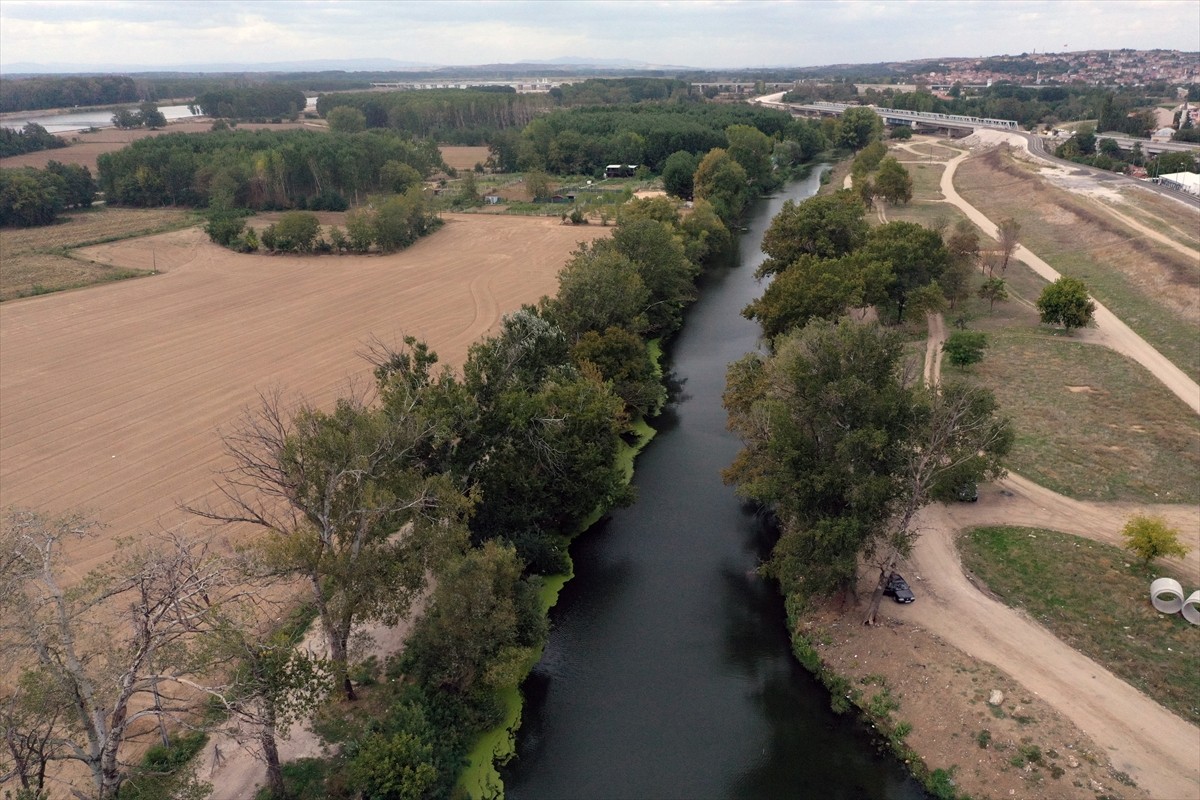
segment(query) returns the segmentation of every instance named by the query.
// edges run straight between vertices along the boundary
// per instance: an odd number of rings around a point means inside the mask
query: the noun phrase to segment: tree
[[[998,238],[1000,251],[1002,255],[1001,272],[1005,274],[1008,263],[1018,244],[1018,238],[1020,230],[1020,224],[1014,219],[1010,217],[1002,220],[998,226]]]
[[[328,111],[326,118],[330,131],[337,133],[357,133],[366,129],[366,118],[362,111],[350,106],[339,106]]]
[[[415,168],[404,162],[394,159],[386,162],[381,169],[381,182],[395,193],[401,194],[413,187],[421,184],[422,176]],[[338,111],[346,107],[339,107],[333,111]]]
[[[779,520],[782,532],[768,566],[791,598],[854,590],[859,564],[866,559],[888,569],[914,542],[913,518],[947,474],[981,476],[1002,473],[999,460],[1012,444],[1011,425],[997,416],[994,398],[984,389],[947,384],[934,391],[917,387],[905,367],[901,337],[874,324],[814,322],[778,341],[774,355],[751,354],[730,367],[724,399],[730,427],[746,444],[724,476],[741,494],[766,505]]]
[[[772,162],[771,157],[774,144],[771,138],[753,126],[747,125],[732,125],[725,129],[728,142],[728,154],[744,169],[748,180],[760,189],[768,188],[774,184]]]
[[[1168,526],[1163,518],[1138,515],[1131,518],[1123,528],[1122,535],[1126,542],[1125,547],[1141,559],[1144,567],[1148,567],[1150,562],[1160,557],[1172,557],[1183,558],[1190,550],[1178,541],[1178,531]]]
[[[537,597],[537,583],[521,580],[522,564],[513,547],[489,540],[480,548],[471,550],[440,582],[434,591],[430,608],[415,627],[406,646],[404,660],[407,673],[418,677],[423,684],[445,689],[460,694],[468,694],[478,685],[494,688],[505,685],[509,664],[530,661],[545,635],[548,624]]]
[[[600,332],[614,326],[641,333],[648,325],[645,313],[650,295],[637,266],[630,259],[611,247],[604,246],[597,242],[590,246],[582,245],[559,274],[559,288],[557,296],[546,303],[547,315],[574,343],[588,330]]]
[[[881,119],[870,107],[851,107],[841,114],[837,146],[857,151],[865,147],[882,136],[883,125]]]
[[[905,167],[892,157],[886,157],[881,162],[874,182],[876,194],[893,203],[908,203],[912,197],[912,179]]]
[[[1006,301],[1009,297],[1006,281],[1002,278],[993,277],[985,280],[976,293],[980,298],[989,301],[989,312],[994,311],[994,303],[998,301]]]
[[[1043,323],[1062,325],[1069,333],[1072,328],[1084,327],[1092,323],[1094,318],[1095,304],[1090,298],[1085,284],[1076,278],[1062,277],[1044,288],[1036,303]]]
[[[686,151],[677,151],[666,158],[662,173],[662,178],[665,190],[668,194],[686,200],[691,200],[693,196],[693,180],[698,165],[698,161],[695,155]]]
[[[279,222],[275,224],[275,232],[276,248],[284,251],[311,252],[320,230],[319,218],[314,213],[303,211],[290,211],[282,215]]]
[[[688,259],[682,242],[670,225],[650,219],[624,221],[615,230],[611,241],[616,250],[633,262],[648,293],[646,315],[651,335],[665,335],[677,330],[682,323],[683,308],[695,297],[694,281],[700,269]]]
[[[884,295],[892,274],[887,266],[878,262],[868,262],[854,255],[824,259],[805,254],[795,261],[769,284],[761,297],[750,303],[743,311],[743,315],[760,323],[765,337],[771,339],[807,324],[811,319],[818,318],[833,321],[844,315],[852,308],[870,304],[870,300]]]
[[[861,202],[848,191],[842,190],[830,195],[822,195],[810,198],[798,204],[789,199],[774,218],[764,236],[762,248],[767,257],[756,273],[758,277],[765,277],[782,271],[802,255],[807,254],[823,258],[835,258],[853,252],[865,242],[869,229],[864,217],[865,209]]]
[[[535,170],[527,173],[524,178],[527,190],[534,201],[548,199],[551,192],[549,178],[544,172]]]
[[[0,653],[4,663],[24,669],[19,681],[27,699],[40,707],[31,730],[26,730],[24,756],[81,762],[89,771],[95,798],[106,800],[116,797],[123,778],[121,754],[131,732],[140,728],[145,720],[192,711],[169,697],[164,705],[160,686],[188,638],[199,630],[211,604],[228,600],[231,595],[224,570],[205,545],[176,534],[140,537],[138,544],[89,574],[78,586],[69,589],[62,584],[61,553],[96,532],[97,524],[78,515],[55,517],[20,509],[6,515],[0,533]],[[112,616],[115,608],[123,609],[118,621]]]
[[[696,198],[708,200],[721,218],[727,224],[739,218],[749,201],[748,179],[744,169],[724,149],[716,148],[707,153],[700,162],[695,173],[693,191]]]
[[[942,349],[948,357],[952,365],[964,368],[982,360],[987,344],[986,334],[982,332],[961,330],[952,332],[943,344]]]
[[[587,331],[572,348],[571,353],[573,362],[583,370],[585,364],[591,364],[597,369],[604,380],[610,382],[614,393],[624,401],[626,407],[645,417],[657,414],[667,399],[658,369],[652,361],[642,338],[622,328],[611,327],[602,333],[595,331]]]
[[[159,111],[156,104],[152,103],[143,103],[139,106],[138,117],[140,125],[150,129],[159,129],[164,127],[168,124],[165,115]]]
[[[237,429],[223,438],[232,464],[217,484],[224,501],[220,506],[188,509],[202,517],[225,523],[250,523],[264,532],[257,545],[265,573],[301,578],[307,583],[320,620],[334,674],[347,699],[356,699],[348,668],[350,637],[360,622],[371,619],[392,622],[404,616],[424,586],[427,574],[461,545],[470,503],[446,475],[430,474],[415,456],[435,432],[435,425],[415,410],[413,402],[397,402],[386,413],[368,408],[360,396],[342,397],[331,414],[302,403],[289,417],[280,393],[261,396],[258,409],[245,412]]]
[[[915,223],[901,221],[887,223],[872,230],[862,248],[862,254],[870,261],[876,261],[888,264],[891,268],[894,278],[887,287],[888,298],[896,307],[896,322],[902,321],[909,294],[934,282],[941,276],[949,259],[949,255],[938,233]]]
[[[357,253],[366,253],[374,242],[376,233],[375,210],[363,208],[357,208],[347,214],[346,223],[348,246],[351,251]]]

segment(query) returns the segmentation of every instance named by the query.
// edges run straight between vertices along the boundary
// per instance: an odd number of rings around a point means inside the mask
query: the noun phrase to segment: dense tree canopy
[[[821,258],[835,258],[852,252],[865,242],[868,231],[863,204],[852,193],[843,190],[830,195],[820,195],[798,203],[788,200],[774,218],[765,234],[762,247],[768,257],[758,269],[759,278],[781,272],[802,255],[812,255]]]
[[[409,140],[392,133],[371,131],[358,134],[327,134],[304,131],[231,131],[200,134],[175,134],[139,140],[124,149],[99,156],[100,184],[109,203],[138,206],[177,205],[240,207],[258,209],[345,206],[345,198],[389,187],[396,177],[393,166],[385,176],[384,167],[393,162],[408,165],[423,177],[442,164],[440,153],[432,142]]]

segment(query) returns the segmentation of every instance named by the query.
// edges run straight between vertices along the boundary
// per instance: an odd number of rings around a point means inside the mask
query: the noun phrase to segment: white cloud
[[[450,64],[488,63],[565,56],[626,59],[701,67],[805,65],[1062,50],[1119,47],[1200,50],[1200,3],[1190,0],[815,0],[791,3],[780,0],[611,2],[584,0],[569,2],[395,2],[356,0],[208,0],[106,0],[5,0],[0,6],[0,56],[4,62],[136,63],[157,66],[236,61],[245,62],[376,57]]]

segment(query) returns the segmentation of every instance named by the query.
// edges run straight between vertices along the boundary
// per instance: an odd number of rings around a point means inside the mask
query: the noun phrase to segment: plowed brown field
[[[80,291],[13,301],[0,306],[0,506],[34,507],[49,512],[84,510],[109,526],[106,538],[68,555],[72,567],[85,571],[109,555],[113,538],[186,521],[180,504],[195,504],[212,491],[215,470],[224,463],[219,431],[232,427],[241,409],[254,403],[258,392],[277,387],[321,405],[330,403],[351,381],[370,382],[370,367],[355,355],[372,334],[392,344],[408,333],[427,340],[446,364],[460,365],[470,344],[495,328],[501,316],[556,289],[556,274],[577,242],[608,234],[608,228],[563,226],[543,219],[449,214],[445,228],[400,254],[368,257],[239,255],[212,245],[198,228],[91,247],[80,252],[86,257],[127,267],[148,268],[152,262],[165,274]]]

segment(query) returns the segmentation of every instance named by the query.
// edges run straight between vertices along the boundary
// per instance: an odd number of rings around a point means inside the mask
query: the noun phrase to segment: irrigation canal
[[[659,434],[638,458],[635,480],[640,499],[583,535],[572,545],[577,575],[566,586],[552,615],[553,628],[545,655],[525,685],[526,703],[517,756],[503,774],[509,800],[551,798],[780,798],[913,800],[926,796],[894,758],[881,753],[859,722],[832,713],[827,693],[792,657],[778,588],[756,577],[753,571],[769,548],[769,533],[719,476],[741,447],[726,429],[721,399],[727,365],[758,346],[758,326],[739,313],[763,288],[754,277],[764,231],[786,199],[801,200],[816,193],[819,171],[815,173],[756,205],[740,241],[739,265],[707,272],[701,291],[667,357],[678,395],[655,424]]]

